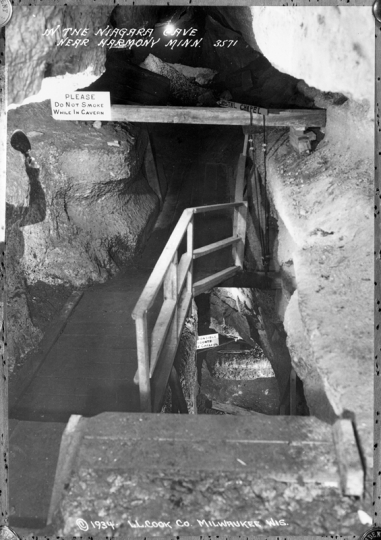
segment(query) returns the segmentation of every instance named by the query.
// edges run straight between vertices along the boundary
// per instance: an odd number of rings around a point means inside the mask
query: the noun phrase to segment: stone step
[[[268,416],[254,413],[249,416],[176,415],[129,413],[105,413],[92,418],[72,417],[71,427],[64,433],[49,518],[49,523],[61,523],[60,533],[67,535],[78,534],[77,518],[85,520],[94,536],[95,520],[109,522],[108,529],[122,527],[124,536],[138,536],[147,532],[156,535],[163,532],[160,527],[154,531],[138,527],[140,523],[156,519],[171,524],[170,534],[184,532],[176,520],[183,519],[193,524],[186,529],[187,534],[200,534],[214,530],[210,522],[217,519],[250,521],[262,523],[262,532],[276,525],[266,525],[266,519],[292,519],[292,510],[299,507],[308,512],[311,501],[326,506],[325,511],[329,512],[332,505],[342,505],[346,512],[354,512],[353,501],[343,501],[340,485],[344,482],[340,474],[331,426],[311,417]],[[360,483],[364,480],[359,457],[355,465]],[[355,444],[354,437],[350,444],[346,433],[347,450]],[[287,531],[290,535],[298,528]],[[291,505],[289,500],[297,498]]]

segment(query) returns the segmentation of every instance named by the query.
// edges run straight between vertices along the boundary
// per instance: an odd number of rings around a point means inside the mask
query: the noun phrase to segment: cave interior
[[[142,122],[61,122],[59,129],[49,115],[49,102],[29,103],[9,112],[8,131],[25,131],[28,143],[11,141],[9,179],[20,175],[30,189],[8,187],[7,219],[8,243],[13,242],[7,261],[12,274],[8,286],[13,303],[8,332],[12,342],[9,419],[11,444],[10,523],[21,531],[43,531],[54,522],[51,493],[57,482],[57,460],[67,424],[75,414],[86,420],[105,413],[140,413],[139,387],[136,383],[136,333],[131,314],[173,230],[187,208],[236,202],[240,155],[245,154],[241,200],[247,203],[246,244],[241,272],[217,283],[196,296],[188,313],[174,362],[176,378],[171,377],[161,401],[161,413],[186,413],[200,421],[203,416],[236,418],[238,422],[260,422],[262,417],[307,417],[330,426],[342,418],[354,420],[353,413],[336,409],[319,372],[302,361],[308,347],[302,337],[303,351],[289,345],[287,308],[298,289],[292,253],[295,245],[279,213],[279,199],[267,185],[267,177],[275,173],[267,167],[267,157],[279,155],[291,172],[326,143],[324,126],[307,125],[295,143],[288,128],[253,122],[254,113],[247,112],[246,132],[240,125],[164,123]],[[341,93],[325,93],[318,105],[313,92],[305,90],[306,83],[274,68],[260,50],[247,20],[249,7],[152,6],[128,8],[117,6],[107,16],[108,40],[128,39],[121,30],[152,27],[146,45],[123,47],[107,42],[104,64],[96,79],[77,92],[110,92],[111,105],[216,108],[221,99],[276,111],[321,110],[325,105],[340,109],[349,99]],[[200,213],[194,216],[194,250],[234,235],[235,210],[222,208],[212,213]],[[235,252],[230,245],[194,261],[192,272],[197,281],[234,264]],[[45,56],[43,77],[47,79],[77,72],[72,56],[62,48]],[[164,288],[154,302],[147,324],[151,333],[169,290]],[[218,334],[218,346],[197,350],[197,337]],[[334,233],[316,226],[312,234],[329,242]],[[178,259],[188,252],[185,238],[179,245]],[[24,496],[33,484],[41,496]],[[26,461],[22,449],[27,447],[34,449]]]

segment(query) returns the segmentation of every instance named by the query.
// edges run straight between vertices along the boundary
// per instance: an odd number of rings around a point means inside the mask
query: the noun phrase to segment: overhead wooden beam
[[[162,123],[197,124],[236,125],[250,125],[250,116],[247,112],[235,109],[216,107],[182,107],[160,106],[120,105],[115,105],[111,107],[111,120],[123,122]],[[308,127],[324,127],[326,124],[326,111],[323,109],[296,109],[271,112],[265,116],[266,126],[287,127],[293,126],[298,129]],[[252,125],[257,126],[263,126],[263,115],[253,115],[252,121]]]

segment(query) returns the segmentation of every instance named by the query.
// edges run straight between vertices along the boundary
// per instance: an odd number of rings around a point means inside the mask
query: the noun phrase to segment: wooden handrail
[[[235,208],[241,206],[242,206],[242,201],[235,201],[237,202],[224,203],[205,206],[194,207],[190,209],[196,214],[199,213],[204,213],[231,208]]]
[[[152,272],[146,285],[132,313],[132,318],[136,321],[138,369],[133,381],[139,385],[142,412],[159,412],[161,408],[166,386],[171,375],[174,360],[184,324],[194,296],[209,289],[235,274],[242,268],[246,229],[246,220],[247,202],[240,201],[236,202],[189,208],[184,210]],[[230,209],[234,209],[233,224],[233,236],[196,249],[193,248],[194,214]],[[193,284],[193,260],[232,245],[234,265]],[[162,288],[164,299],[153,329],[150,333],[146,316]],[[187,249],[178,262],[178,251],[181,243],[186,235]]]
[[[187,227],[193,216],[193,209],[190,208],[183,211],[182,215],[156,264],[144,289],[132,313],[132,318],[136,320],[151,308],[163,282],[166,274],[173,258],[178,249],[180,243],[186,232]]]

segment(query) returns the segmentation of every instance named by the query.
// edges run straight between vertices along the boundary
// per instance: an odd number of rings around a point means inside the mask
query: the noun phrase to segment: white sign
[[[51,98],[52,115],[55,120],[62,120],[111,121],[110,92],[79,92],[69,92],[57,94],[54,98]]]
[[[199,336],[197,340],[197,350],[207,348],[214,347],[219,345],[219,334],[217,333],[215,334],[214,334]]]

